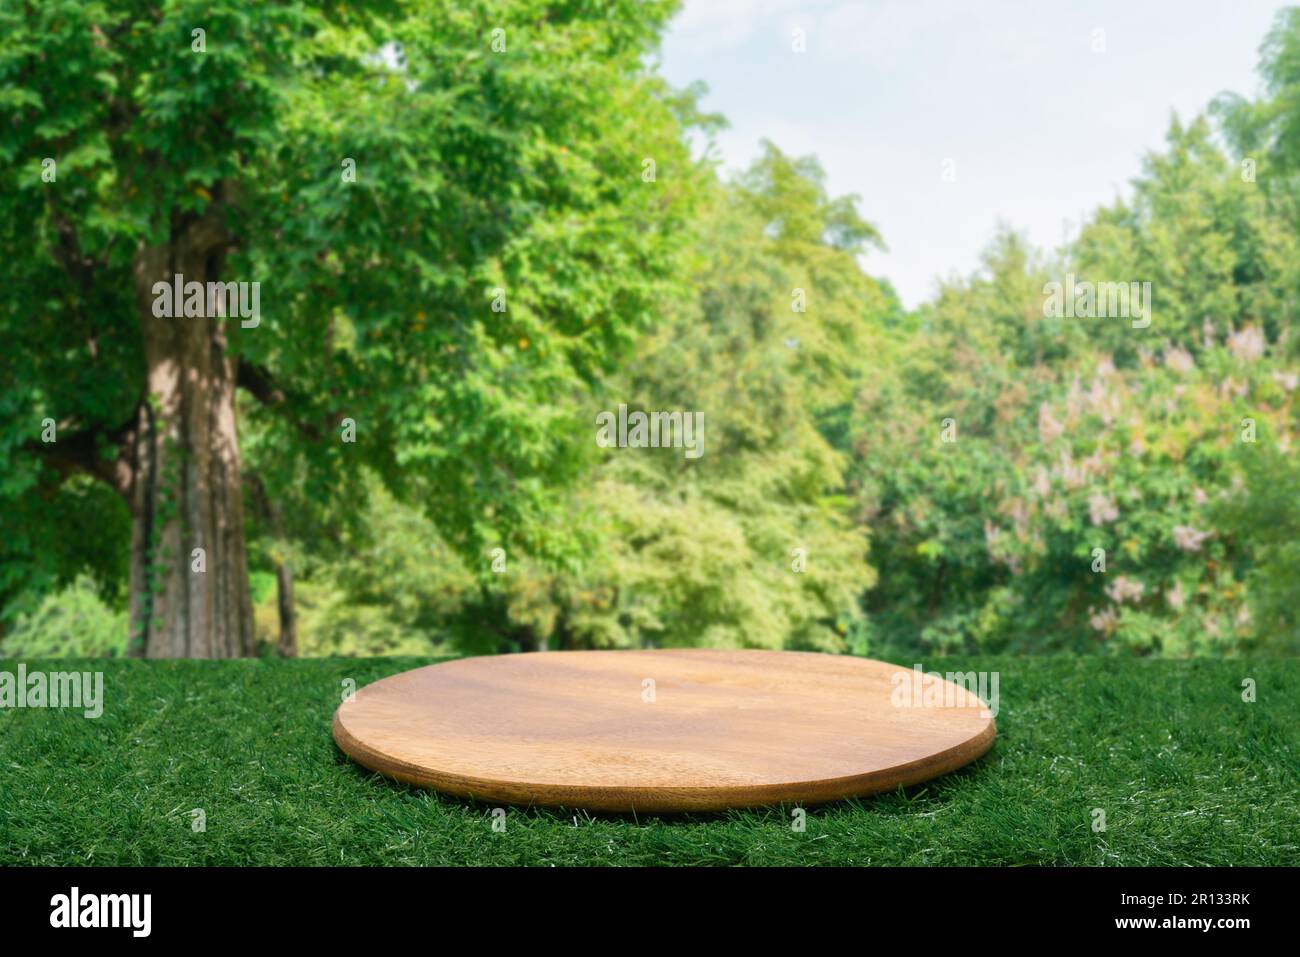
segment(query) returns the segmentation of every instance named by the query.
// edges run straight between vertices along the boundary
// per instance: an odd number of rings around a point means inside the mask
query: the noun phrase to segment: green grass
[[[969,864],[1279,865],[1300,863],[1300,661],[1123,661],[1107,659],[941,659],[927,664],[935,669],[1000,671],[999,739],[987,757],[960,772],[899,793],[808,809],[806,832],[792,831],[790,807],[756,812],[641,818],[510,809],[504,832],[492,831],[490,808],[395,784],[353,765],[335,748],[328,729],[345,677],[362,684],[425,662],[409,659],[200,662],[50,662],[28,664],[44,670],[105,669],[105,714],[91,721],[77,711],[0,710],[0,864],[81,865],[233,865],[468,864],[591,865],[764,864],[958,865]],[[1243,703],[1240,684],[1246,676],[1256,680],[1258,701]],[[207,831],[194,833],[189,811],[204,808]],[[1092,830],[1094,808],[1105,810],[1106,831]]]

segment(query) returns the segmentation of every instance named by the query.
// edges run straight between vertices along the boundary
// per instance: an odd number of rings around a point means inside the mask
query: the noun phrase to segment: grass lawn
[[[105,670],[105,713],[94,721],[73,710],[0,709],[0,864],[79,865],[690,865],[963,865],[970,864],[1279,865],[1300,863],[1300,660],[1160,661],[1045,658],[951,658],[926,663],[932,669],[1000,671],[999,738],[989,755],[964,770],[903,792],[809,809],[804,833],[791,830],[791,808],[709,815],[634,818],[511,808],[503,832],[493,832],[490,808],[393,783],[353,765],[334,747],[329,726],[345,678],[362,684],[428,662],[418,659],[187,662],[28,662],[29,670]],[[1257,701],[1242,702],[1242,679],[1257,682]],[[190,811],[204,809],[206,831],[192,831]],[[1094,809],[1105,811],[1105,831],[1093,831]]]

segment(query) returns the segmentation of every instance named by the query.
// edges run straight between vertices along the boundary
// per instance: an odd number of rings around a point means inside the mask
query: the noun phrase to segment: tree
[[[1241,652],[1269,637],[1252,618],[1246,577],[1254,564],[1261,595],[1277,601],[1288,551],[1249,522],[1252,506],[1231,504],[1241,493],[1238,466],[1294,442],[1298,385],[1285,336],[1295,320],[1297,237],[1287,217],[1214,147],[1207,122],[1172,125],[1166,149],[1149,157],[1131,200],[1099,211],[1057,261],[1038,261],[1015,236],[1002,236],[992,245],[983,274],[946,288],[918,317],[918,332],[885,358],[889,373],[860,390],[855,432],[858,454],[852,472],[873,527],[873,560],[881,574],[866,607],[879,644],[901,651],[1080,651],[1177,656]],[[1045,283],[1068,272],[1096,281],[1152,282],[1150,325],[1137,328],[1127,317],[1067,318],[1045,314]],[[1266,524],[1289,516],[1262,488],[1275,466],[1254,470],[1252,509]]]
[[[535,648],[706,646],[846,650],[860,625],[858,597],[873,581],[865,529],[854,524],[844,489],[846,458],[833,444],[864,358],[879,352],[880,320],[892,307],[888,293],[862,269],[856,258],[878,239],[874,230],[857,212],[854,197],[830,198],[815,160],[790,158],[768,144],[762,156],[735,182],[710,188],[698,218],[692,286],[696,294],[640,339],[636,361],[608,378],[599,394],[574,397],[574,415],[594,435],[598,415],[625,407],[630,414],[698,416],[703,440],[689,455],[686,448],[609,447],[598,450],[568,510],[569,524],[581,541],[576,560],[559,573],[519,560],[501,578],[498,615],[479,614],[479,620],[502,620]]]
[[[1279,188],[1294,194],[1296,184],[1295,175],[1300,172],[1300,8],[1292,6],[1278,11],[1272,27],[1260,47],[1259,71],[1264,81],[1264,97],[1254,102],[1233,93],[1225,93],[1216,98],[1212,108],[1227,138],[1244,162],[1255,166],[1253,179],[1270,189]]]
[[[559,387],[595,379],[655,315],[675,284],[692,174],[673,96],[641,64],[672,7],[671,3],[391,2],[374,5],[55,1],[0,10],[0,160],[15,170],[0,191],[0,260],[9,294],[0,308],[6,346],[0,373],[0,531],[6,604],[40,576],[71,578],[81,545],[50,556],[51,528],[87,521],[94,511],[78,506],[87,476],[115,491],[130,514],[130,616],[133,654],[230,657],[254,652],[247,556],[241,416],[259,437],[252,465],[271,498],[295,496],[355,513],[364,464],[398,494],[435,512],[441,529],[471,556],[488,541],[520,538],[544,549],[543,525],[567,468],[568,426],[543,401]],[[185,295],[166,309],[169,287]]]

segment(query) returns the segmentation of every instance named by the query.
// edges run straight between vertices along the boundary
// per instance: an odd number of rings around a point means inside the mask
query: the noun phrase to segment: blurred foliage
[[[112,463],[139,408],[157,399],[149,352],[134,283],[142,250],[165,249],[208,216],[224,235],[204,250],[226,279],[261,282],[260,324],[227,323],[212,349],[238,357],[241,466],[279,503],[289,537],[326,540],[362,514],[370,474],[402,501],[420,503],[454,547],[470,553],[497,542],[548,560],[574,547],[555,516],[573,475],[575,434],[552,396],[593,384],[625,358],[639,336],[682,297],[692,199],[710,171],[691,156],[685,129],[714,122],[644,65],[675,5],[654,0],[329,3],[56,0],[39,4],[0,3],[0,163],[13,172],[0,187],[0,269],[10,294],[0,308],[0,607],[28,604],[99,556],[63,553],[60,539],[103,526],[105,547],[126,551],[133,541],[100,524],[101,501],[62,492],[73,471],[118,483],[135,459]],[[136,507],[137,552],[156,547],[150,511]],[[178,454],[211,468],[177,431]],[[58,420],[58,442],[40,440],[44,418]],[[356,442],[338,441],[344,418],[356,423]],[[207,32],[204,52],[193,50],[195,24]],[[44,179],[43,159],[58,159],[55,179]],[[88,570],[109,581],[118,571],[101,564]],[[644,158],[655,161],[657,177],[643,178]],[[159,524],[185,521],[165,510]]]
[[[751,167],[729,181],[688,151],[686,132],[719,126],[697,109],[698,90],[671,91],[641,61],[670,7],[624,3],[606,19],[519,2],[509,11],[531,11],[505,59],[466,55],[486,20],[447,5],[429,20],[399,16],[395,35],[430,95],[414,95],[400,64],[381,83],[386,109],[374,109],[373,70],[329,87],[310,84],[263,171],[253,229],[278,239],[241,254],[247,271],[296,277],[273,307],[291,319],[239,347],[287,383],[289,401],[269,408],[242,396],[240,429],[245,461],[283,513],[278,535],[255,513],[250,528],[258,632],[269,648],[277,630],[274,564],[293,567],[302,655],[359,655],[698,645],[906,655],[1054,652],[1173,656],[1300,652],[1297,571],[1300,567],[1300,344],[1293,330],[1300,302],[1300,15],[1285,11],[1261,50],[1266,94],[1257,102],[1222,96],[1206,118],[1175,122],[1124,200],[1099,210],[1064,249],[1037,252],[1012,231],[994,236],[980,270],[911,312],[861,262],[882,240],[851,197],[831,197],[816,159],[789,157],[769,143]],[[27,466],[0,472],[7,512],[0,550],[0,654],[109,650],[121,613],[128,520],[118,502],[87,481],[55,484]],[[627,408],[704,414],[704,456],[688,459],[680,448],[597,448],[596,415]],[[1151,322],[1046,315],[1046,283],[1078,280],[1151,283]],[[358,150],[385,162],[355,194],[325,188],[314,158]],[[302,431],[346,407],[374,438],[356,459]],[[354,63],[375,31],[361,13],[324,19],[291,5]],[[0,393],[1,411],[13,416],[58,377],[54,365]],[[391,126],[389,110],[413,110],[423,132],[404,139]],[[508,290],[505,313],[481,308],[492,288]],[[0,455],[13,454],[23,434],[0,435]],[[657,158],[657,179],[641,180],[641,157]],[[112,399],[84,394],[87,415]],[[101,361],[133,362],[126,346]],[[397,213],[427,210],[426,224]]]
[[[1240,504],[1231,531],[1219,524],[1216,509],[1244,494],[1240,462],[1267,455],[1276,479],[1293,499],[1299,484],[1293,448],[1297,418],[1297,379],[1291,339],[1300,284],[1296,221],[1213,145],[1206,121],[1172,125],[1167,151],[1150,157],[1130,203],[1099,211],[1075,242],[1052,262],[1036,259],[1015,235],[1003,235],[991,246],[982,276],[946,288],[916,319],[920,328],[892,351],[880,381],[859,392],[855,479],[882,583],[866,599],[873,641],[898,650],[1098,651],[1125,654],[1227,654],[1259,647],[1297,651],[1295,629],[1279,632],[1276,613],[1256,621],[1244,572],[1259,547],[1261,600],[1276,608],[1295,596],[1294,572],[1288,584],[1266,508]],[[1106,281],[1150,281],[1153,321],[1144,329],[1125,318],[1057,318],[1044,315],[1044,285],[1069,273]],[[943,420],[954,422],[956,441],[940,441]]]
[[[115,609],[106,603],[89,576],[82,575],[61,591],[48,592],[33,612],[19,614],[15,623],[4,639],[3,650],[5,656],[24,659],[67,656],[120,657],[125,654],[127,638],[126,609]]]
[[[542,576],[529,563],[504,585],[509,612],[551,647],[681,646],[786,647],[839,651],[852,624],[860,618],[857,598],[875,579],[866,560],[867,532],[850,522],[843,493],[846,457],[834,448],[822,426],[835,420],[878,333],[873,320],[891,308],[889,296],[858,267],[855,256],[874,232],[846,201],[827,198],[815,163],[791,160],[771,146],[737,185],[717,189],[700,215],[699,258],[691,278],[696,298],[641,343],[636,362],[578,409],[579,420],[592,424],[600,410],[674,410],[703,413],[704,455],[688,459],[681,449],[607,449],[588,475],[570,510],[589,541],[586,561]],[[807,311],[796,311],[796,295],[805,298]]]
[[[1293,452],[1283,452],[1277,445],[1268,445],[1261,448],[1244,447],[1238,455],[1244,476],[1244,489],[1224,499],[1214,516],[1225,534],[1246,546],[1236,550],[1241,574],[1250,594],[1256,643],[1263,651],[1293,654],[1300,645],[1300,603],[1296,602],[1300,567],[1300,472]]]

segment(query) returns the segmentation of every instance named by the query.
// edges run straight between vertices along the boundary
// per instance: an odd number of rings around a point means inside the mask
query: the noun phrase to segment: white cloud
[[[826,3],[795,0],[687,0],[671,27],[675,42],[681,43],[684,49],[697,56],[704,56],[734,49],[745,44],[759,31],[774,29],[777,16],[801,10],[812,10]]]

